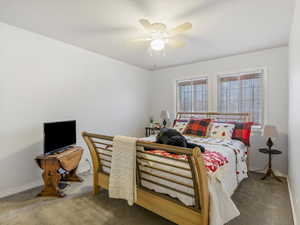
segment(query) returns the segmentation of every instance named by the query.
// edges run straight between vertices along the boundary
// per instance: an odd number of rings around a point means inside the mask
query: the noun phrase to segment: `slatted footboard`
[[[189,149],[141,141],[137,141],[137,200],[135,203],[180,225],[207,225],[209,216],[209,197],[207,175],[200,149],[199,148]],[[112,145],[113,137],[102,135],[83,132],[82,135],[90,151],[93,164],[94,188],[94,193],[97,194],[101,188],[108,189],[109,180],[109,176],[111,165]],[[187,206],[177,199],[170,196],[153,191],[154,188],[149,188],[149,186],[170,190],[175,195],[185,196],[193,200],[192,206]],[[185,159],[172,158],[162,155],[157,155],[145,150],[148,149],[162,150],[172,154],[183,155]]]

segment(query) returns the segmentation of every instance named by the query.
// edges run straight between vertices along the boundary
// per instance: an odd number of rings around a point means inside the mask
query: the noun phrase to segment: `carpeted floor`
[[[293,225],[292,211],[290,203],[287,183],[285,179],[281,178],[281,180],[284,182],[280,183],[273,179],[268,178],[268,180],[261,181],[262,174],[251,173],[249,178],[243,181],[239,186],[237,190],[232,197],[237,206],[240,211],[241,215],[230,222],[228,225]]]
[[[152,225],[156,224],[167,225],[171,225],[172,223],[138,206],[129,207],[125,201],[112,199],[107,198],[107,192],[103,192],[97,196],[93,196],[90,192],[90,177],[87,176],[85,184],[77,184],[73,187],[73,192],[69,189],[69,194],[67,198],[62,199],[44,198],[34,198],[39,189],[32,190],[5,198],[0,200],[0,224],[3,225],[101,225]],[[293,223],[286,181],[279,183],[274,180],[260,181],[261,174],[252,174],[249,179],[243,181],[235,193],[233,199],[242,214],[227,225],[292,225]]]

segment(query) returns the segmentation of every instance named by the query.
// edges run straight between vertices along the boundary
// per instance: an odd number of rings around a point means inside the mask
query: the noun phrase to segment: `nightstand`
[[[59,182],[62,181],[78,182],[82,182],[82,180],[76,173],[77,168],[81,159],[83,153],[83,149],[78,146],[73,146],[63,152],[49,155],[40,155],[35,158],[38,165],[43,171],[42,175],[44,182],[44,186],[41,192],[38,196],[64,197],[66,195],[60,191],[59,186]],[[60,174],[60,168],[67,172],[65,175]]]
[[[151,135],[154,135],[156,132],[157,131],[161,130],[159,129],[161,128],[153,127],[145,127],[145,136],[148,137]]]
[[[260,152],[264,154],[268,154],[269,156],[268,169],[266,174],[265,175],[262,179],[263,180],[264,180],[268,177],[273,176],[277,181],[282,182],[279,177],[277,177],[274,173],[272,169],[272,155],[278,155],[282,153],[281,151],[275,149],[261,148],[260,147],[259,152]]]

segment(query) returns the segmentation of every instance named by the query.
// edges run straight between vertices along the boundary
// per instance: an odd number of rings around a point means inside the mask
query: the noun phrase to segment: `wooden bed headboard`
[[[181,119],[200,118],[210,118],[214,120],[221,121],[227,121],[246,122],[250,122],[250,113],[229,113],[211,112],[177,112],[176,117],[176,119]]]

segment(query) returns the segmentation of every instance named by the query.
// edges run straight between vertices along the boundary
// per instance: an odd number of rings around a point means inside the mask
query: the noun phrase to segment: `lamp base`
[[[167,123],[167,121],[165,120],[163,120],[163,124],[164,128],[166,127]]]
[[[272,140],[269,136],[267,143],[266,144],[269,148],[270,151],[273,145],[274,145]]]

